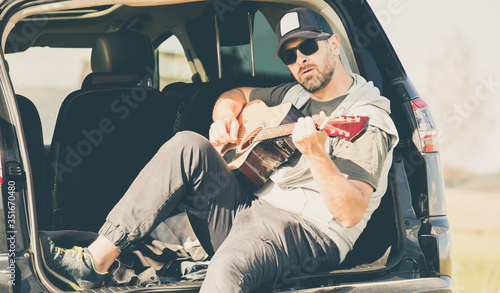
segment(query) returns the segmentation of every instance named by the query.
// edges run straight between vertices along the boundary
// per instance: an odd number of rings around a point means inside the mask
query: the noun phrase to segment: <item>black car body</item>
[[[188,129],[207,135],[213,104],[220,93],[236,86],[269,86],[292,80],[286,67],[272,57],[276,43],[273,29],[284,12],[296,6],[306,6],[322,14],[340,37],[343,49],[341,60],[348,71],[358,73],[374,83],[391,102],[392,116],[401,138],[395,151],[387,193],[352,251],[337,270],[309,275],[299,274],[262,291],[337,292],[451,292],[451,240],[445,205],[443,182],[434,124],[426,106],[409,79],[380,24],[365,0],[325,0],[303,1],[294,0],[256,1],[226,0],[204,1],[173,0],[153,1],[94,1],[16,0],[1,1],[0,12],[1,51],[0,72],[0,165],[1,169],[0,234],[0,292],[55,292],[62,289],[50,281],[43,269],[37,235],[39,230],[80,230],[97,231],[107,213],[159,146],[176,132]],[[84,80],[84,85],[68,95],[48,91],[52,96],[61,95],[62,104],[46,111],[58,114],[54,129],[49,125],[42,125],[37,108],[28,97],[21,96],[11,73],[15,70],[9,56],[22,54],[31,48],[91,48],[99,36],[126,31],[147,36],[156,52],[151,65],[133,72],[92,73]],[[192,76],[190,81],[161,82],[161,66],[159,46],[173,36],[179,40]],[[198,292],[200,282],[185,282],[146,288],[136,287],[120,288],[125,292]],[[45,129],[54,130],[52,141],[44,142]],[[115,53],[120,54],[133,47],[123,43]],[[137,50],[136,59],[144,58]]]

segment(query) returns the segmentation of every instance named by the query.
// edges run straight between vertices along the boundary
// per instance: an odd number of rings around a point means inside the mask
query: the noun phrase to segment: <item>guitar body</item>
[[[229,144],[218,150],[228,162],[229,167],[234,170],[238,169],[251,187],[256,189],[260,187],[264,184],[275,169],[289,158],[295,150],[291,137],[286,137],[267,140],[256,142],[252,141],[253,137],[262,129],[276,126],[284,124],[295,123],[303,114],[290,103],[286,103],[273,107],[269,107],[263,102],[258,99],[247,104],[238,116],[240,127],[237,144]]]

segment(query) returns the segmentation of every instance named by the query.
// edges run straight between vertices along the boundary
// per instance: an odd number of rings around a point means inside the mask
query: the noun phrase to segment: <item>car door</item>
[[[0,51],[0,86],[0,196],[0,252],[0,292],[17,292],[21,290],[21,282],[25,284],[26,278],[34,279],[36,275],[33,268],[34,253],[30,248],[36,249],[29,239],[35,239],[36,224],[33,197],[28,195],[32,195],[33,189],[30,164],[26,147],[22,125],[15,94],[13,90],[2,51]],[[35,282],[30,282],[32,290],[39,291],[45,291]],[[31,227],[28,223],[32,223]]]
[[[13,292],[15,286],[21,282],[21,276],[18,263],[20,252],[26,249],[25,240],[25,224],[22,207],[22,198],[23,188],[22,175],[19,153],[16,146],[17,144],[15,132],[16,127],[12,121],[12,116],[13,94],[7,76],[7,72],[3,62],[0,66],[0,173],[0,197],[3,199],[0,202],[0,292]]]

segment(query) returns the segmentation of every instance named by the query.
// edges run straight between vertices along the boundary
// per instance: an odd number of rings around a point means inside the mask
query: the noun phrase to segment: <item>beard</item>
[[[306,91],[310,93],[315,93],[321,90],[327,86],[331,80],[336,68],[336,61],[333,57],[333,54],[328,54],[323,63],[324,65],[316,68],[316,74],[310,75],[304,78],[297,78],[297,80]],[[314,67],[310,65],[299,68],[299,73],[312,67]]]

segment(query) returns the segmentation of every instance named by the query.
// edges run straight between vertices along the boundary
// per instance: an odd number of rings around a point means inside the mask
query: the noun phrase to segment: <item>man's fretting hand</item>
[[[294,131],[292,134],[292,139],[295,145],[300,152],[307,157],[309,155],[313,155],[318,152],[324,152],[324,145],[326,137],[326,133],[322,131],[318,131],[314,122],[313,118],[309,117],[299,118],[295,126]],[[322,111],[318,117],[324,118],[326,117],[325,113]],[[316,115],[314,118],[318,118]]]

